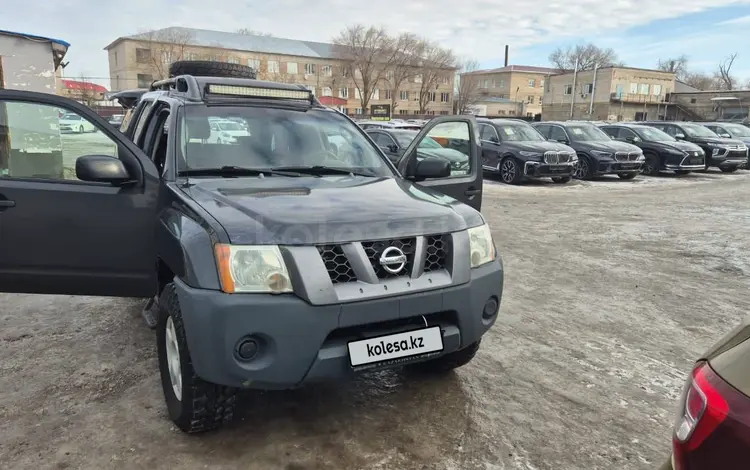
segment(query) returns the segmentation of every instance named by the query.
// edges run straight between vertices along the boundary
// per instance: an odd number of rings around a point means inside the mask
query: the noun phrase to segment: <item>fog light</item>
[[[245,360],[249,360],[253,358],[257,353],[259,348],[257,342],[251,339],[247,339],[240,342],[237,349],[237,353],[241,359]]]
[[[497,312],[499,307],[498,300],[495,296],[491,296],[485,304],[483,309],[483,313],[482,315],[484,319],[489,319],[493,317]]]

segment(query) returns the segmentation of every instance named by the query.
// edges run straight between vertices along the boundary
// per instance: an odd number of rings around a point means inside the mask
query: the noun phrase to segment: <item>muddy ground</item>
[[[488,181],[483,211],[490,222],[506,267],[506,287],[499,320],[474,361],[446,379],[425,379],[392,372],[364,376],[355,381],[281,393],[247,393],[237,424],[214,434],[188,437],[173,428],[166,415],[158,377],[153,333],[142,324],[139,314],[142,302],[130,300],[0,294],[0,468],[81,468],[286,469],[514,469],[655,468],[667,457],[675,404],[692,360],[750,311],[747,280],[750,273],[750,173],[712,174],[574,183],[570,185],[534,184],[514,188]]]

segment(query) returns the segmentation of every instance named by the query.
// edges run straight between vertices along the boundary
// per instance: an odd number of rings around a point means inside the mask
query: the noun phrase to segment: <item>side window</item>
[[[662,130],[669,135],[673,137],[677,134],[680,133],[677,127],[672,125],[669,125],[665,126],[654,126],[658,129]]]
[[[61,108],[42,104],[9,101],[0,103],[0,178],[27,178],[78,181],[75,171],[76,158],[86,155],[99,155],[117,157],[117,144],[102,132],[92,123],[78,114]]]
[[[730,138],[731,138],[731,134],[725,129],[717,126],[711,130],[721,137]]]
[[[621,128],[619,131],[619,140],[640,140],[635,138],[638,136],[631,130],[629,129]]]
[[[550,139],[558,141],[569,141],[568,137],[566,133],[561,127],[557,126],[551,126],[550,129]]]
[[[481,140],[495,142],[499,142],[498,134],[496,130],[493,126],[485,124],[481,126],[481,132],[480,136]],[[494,141],[493,139],[494,136]]]
[[[538,126],[534,126],[538,132],[542,134],[545,138],[549,138],[549,136],[550,126],[542,125],[536,125]]]
[[[387,147],[390,145],[395,145],[395,143],[391,137],[386,134],[379,132],[373,134],[374,138],[375,141],[377,145],[383,147]]]
[[[601,127],[600,129],[606,133],[609,137],[613,139],[617,139],[618,137],[618,133],[621,129],[614,127]]]
[[[159,173],[162,174],[165,166],[166,161],[168,140],[169,139],[168,126],[170,111],[168,105],[160,104],[160,109],[156,110],[157,114],[150,121],[142,149],[150,158],[154,163]]]
[[[465,122],[446,122],[437,125],[431,129],[418,145],[416,159],[420,161],[426,158],[438,158],[448,162],[451,169],[451,177],[459,177],[467,175],[473,170],[471,158],[470,139],[470,125]]]
[[[142,145],[141,140],[143,131],[149,115],[152,108],[154,104],[154,100],[147,100],[141,103],[141,110],[137,112],[137,121],[133,132],[132,139],[140,148]]]

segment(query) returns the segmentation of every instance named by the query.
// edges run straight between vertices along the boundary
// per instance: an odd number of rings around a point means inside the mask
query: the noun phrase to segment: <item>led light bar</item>
[[[310,101],[312,96],[310,90],[291,90],[267,88],[229,85],[222,85],[208,84],[208,94],[213,94],[229,96],[235,96],[261,98],[284,99],[289,99]]]

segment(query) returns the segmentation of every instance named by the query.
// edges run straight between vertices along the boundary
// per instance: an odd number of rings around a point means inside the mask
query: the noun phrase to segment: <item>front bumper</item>
[[[420,327],[441,325],[445,354],[461,349],[477,341],[495,322],[497,313],[488,319],[483,318],[484,304],[493,296],[500,305],[504,275],[500,258],[494,262],[472,270],[469,282],[460,285],[416,293],[361,301],[315,306],[294,295],[248,294],[227,294],[217,291],[193,288],[178,280],[176,286],[192,362],[198,376],[210,382],[229,386],[262,389],[289,389],[313,382],[341,379],[357,372],[349,364],[347,345],[349,341],[396,333]],[[252,361],[243,361],[238,354],[238,344],[250,337],[260,346]]]
[[[644,162],[642,161],[619,162],[611,160],[596,161],[595,172],[598,175],[640,172]]]
[[[524,165],[524,172],[525,176],[534,177],[571,177],[575,170],[575,162],[569,162],[552,165],[537,161],[527,161]]]
[[[664,169],[669,170],[689,170],[687,171],[701,170],[705,168],[705,156],[699,155],[690,155],[682,157],[674,156],[670,155],[664,166]]]
[[[710,155],[710,166],[721,168],[729,168],[738,167],[744,163],[746,164],[748,160],[748,150],[741,151],[735,150],[724,150],[723,152],[716,155]]]

